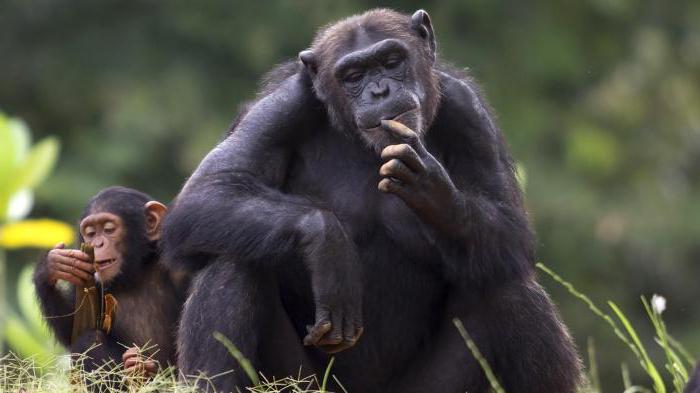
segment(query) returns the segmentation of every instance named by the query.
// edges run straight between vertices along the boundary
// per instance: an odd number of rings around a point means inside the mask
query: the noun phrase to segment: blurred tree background
[[[441,58],[468,69],[482,84],[515,156],[526,173],[526,198],[538,235],[538,257],[599,302],[612,298],[622,305],[646,338],[651,334],[638,295],[662,294],[670,301],[665,316],[671,331],[696,355],[700,353],[700,138],[700,2],[695,0],[655,1],[620,0],[534,1],[447,0],[429,2],[386,1],[380,5],[408,12],[425,7],[433,17]],[[1,0],[0,5],[0,111],[26,120],[37,139],[57,135],[63,147],[54,175],[36,190],[34,217],[49,217],[74,222],[87,199],[101,188],[116,184],[139,188],[164,201],[170,201],[203,156],[220,140],[240,103],[254,95],[259,77],[277,63],[294,56],[308,46],[318,26],[379,5],[368,1],[279,0],[260,2],[208,1],[111,1]],[[605,325],[546,277],[545,282],[582,350],[588,337],[595,337],[604,387],[608,391],[621,391],[620,362],[638,366]],[[10,283],[28,261],[36,260],[39,251],[10,252]]]

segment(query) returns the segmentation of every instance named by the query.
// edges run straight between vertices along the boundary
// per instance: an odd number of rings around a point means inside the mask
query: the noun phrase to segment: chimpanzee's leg
[[[178,338],[179,346],[178,365],[181,372],[188,377],[198,376],[201,371],[209,377],[232,370],[235,371],[213,378],[209,387],[203,380],[197,383],[206,390],[214,389],[218,392],[234,392],[236,387],[250,386],[250,380],[226,347],[213,337],[214,332],[220,332],[230,340],[252,364],[256,371],[262,372],[267,378],[297,375],[301,366],[307,374],[313,373],[312,363],[307,357],[301,339],[292,326],[280,301],[279,289],[274,274],[270,271],[256,270],[228,261],[219,260],[206,267],[192,283],[192,291],[185,305],[181,319]],[[273,356],[264,356],[274,350]],[[264,362],[266,369],[259,369]]]
[[[564,326],[560,321],[546,293],[534,280],[527,278],[516,280],[483,293],[473,292],[453,292],[432,342],[428,342],[409,369],[397,376],[395,385],[386,390],[392,392],[422,392],[426,391],[486,393],[489,386],[482,369],[471,354],[453,322],[453,318],[460,319],[502,386],[508,393],[547,392],[574,393],[578,386],[580,375],[580,364],[572,342]]]

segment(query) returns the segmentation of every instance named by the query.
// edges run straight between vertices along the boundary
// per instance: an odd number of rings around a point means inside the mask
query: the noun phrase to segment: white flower
[[[666,309],[666,298],[662,296],[654,294],[652,297],[651,302],[652,308],[655,313],[660,314]]]

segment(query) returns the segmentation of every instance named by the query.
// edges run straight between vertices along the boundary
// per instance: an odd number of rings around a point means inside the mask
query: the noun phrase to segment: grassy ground
[[[21,359],[11,354],[0,358],[0,393],[47,393],[90,392],[95,385],[101,385],[104,393],[117,392],[124,388],[130,393],[167,392],[187,393],[196,391],[195,384],[208,384],[211,380],[201,376],[190,376],[181,379],[173,369],[165,369],[152,378],[145,378],[126,375],[118,365],[107,365],[99,370],[89,373],[69,369],[70,360],[67,355],[52,360],[46,364],[40,364],[32,359]],[[651,387],[635,385],[630,379],[626,366],[622,366],[622,377],[625,388],[624,393],[682,393],[695,360],[667,331],[662,315],[665,308],[665,299],[655,296],[649,301],[642,297],[641,301],[655,330],[654,342],[663,349],[664,359],[657,363],[652,360],[633,326],[615,303],[608,302],[608,312],[594,303],[584,294],[542,264],[538,264],[538,268],[566,288],[574,296],[582,301],[602,322],[607,324],[636,357],[641,367],[651,379]],[[256,387],[248,388],[246,392],[259,393],[289,392],[294,393],[325,392],[328,381],[332,378],[332,359],[321,381],[313,377],[301,376],[272,381],[257,373],[233,344],[218,332],[214,337],[221,342],[241,365],[250,379],[256,383]],[[491,369],[459,320],[455,320],[455,325],[465,340],[465,350],[469,350],[480,363],[490,381],[493,393],[505,393]],[[589,341],[587,357],[591,360],[586,373],[586,381],[578,393],[602,393],[598,379],[595,349]]]
[[[0,392],[5,393],[86,393],[93,392],[95,387],[99,385],[102,392],[107,393],[127,392],[134,393],[159,392],[197,393],[196,384],[209,384],[211,379],[201,376],[192,376],[187,380],[179,379],[173,369],[165,369],[152,378],[146,378],[127,375],[118,366],[110,365],[94,372],[70,371],[68,354],[52,361],[50,365],[37,364],[33,359],[21,359],[11,354],[0,359]],[[246,391],[253,393],[306,393],[325,392],[321,383],[312,377],[291,377],[280,380],[268,380],[260,375],[258,385]]]

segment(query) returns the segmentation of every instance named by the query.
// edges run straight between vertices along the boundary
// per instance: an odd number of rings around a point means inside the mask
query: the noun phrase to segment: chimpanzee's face
[[[420,134],[424,126],[421,107],[425,94],[413,71],[415,60],[407,45],[398,39],[388,38],[375,41],[365,36],[362,47],[348,52],[337,60],[333,68],[333,74],[337,84],[341,86],[343,93],[352,113],[352,123],[362,139],[379,150],[392,142],[392,138],[380,125],[381,120],[397,120]]]
[[[80,232],[85,242],[94,248],[95,258],[95,267],[100,279],[103,283],[108,283],[118,275],[124,262],[124,252],[126,244],[126,229],[123,221],[118,215],[107,212],[98,212],[85,217],[80,224]]]
[[[438,77],[433,68],[435,60],[435,41],[429,17],[424,11],[419,11],[410,18],[399,17],[389,23],[381,17],[360,20],[350,19],[318,36],[311,49],[302,51],[299,56],[312,80],[315,94],[324,104],[331,123],[335,128],[347,134],[355,134],[378,154],[387,146],[398,143],[396,137],[380,126],[382,120],[396,120],[421,135],[426,132],[436,113],[440,95]]]

